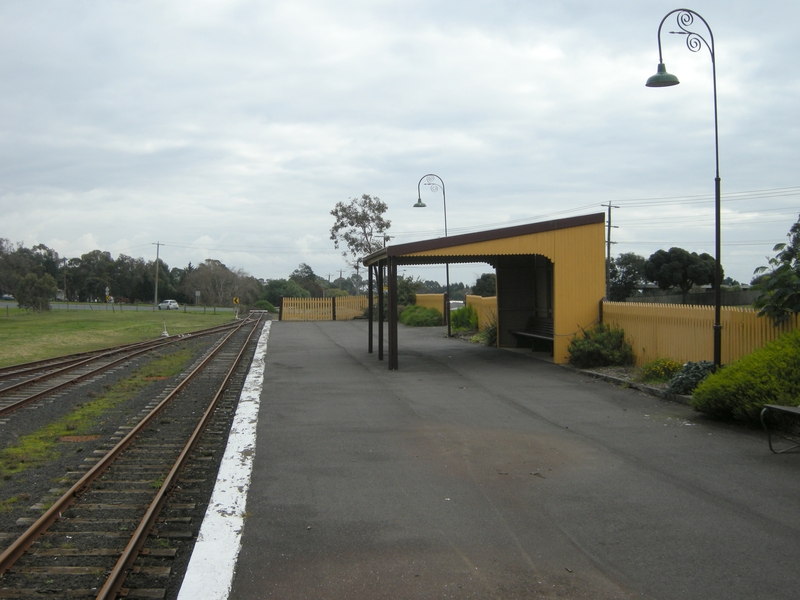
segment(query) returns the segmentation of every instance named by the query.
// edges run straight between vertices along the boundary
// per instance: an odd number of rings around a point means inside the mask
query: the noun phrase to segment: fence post
[[[279,299],[278,306],[278,315],[279,319],[277,320],[281,321],[282,320],[283,306],[283,297],[282,295]]]
[[[336,298],[337,297],[333,296],[330,298],[331,302],[332,320],[335,321],[337,320],[336,313]]]
[[[599,302],[599,324],[603,324],[603,304],[604,300],[602,298]]]
[[[443,314],[447,327],[447,338],[451,337],[450,307],[449,291],[447,291],[443,294],[444,308]]]
[[[375,266],[368,266],[368,307],[367,311],[368,325],[368,353],[373,353],[373,333],[374,291],[374,276]]]

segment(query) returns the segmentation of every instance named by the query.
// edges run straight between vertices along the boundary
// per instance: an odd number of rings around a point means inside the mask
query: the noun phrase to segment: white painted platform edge
[[[238,555],[241,548],[241,537],[244,526],[247,499],[256,447],[256,429],[264,376],[267,345],[271,321],[267,321],[263,327],[249,371],[245,381],[213,493],[208,507],[178,596],[178,600],[225,600],[229,595]]]

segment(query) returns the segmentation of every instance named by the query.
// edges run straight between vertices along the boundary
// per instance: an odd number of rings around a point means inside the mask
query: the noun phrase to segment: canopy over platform
[[[379,359],[383,360],[383,305],[384,269],[387,277],[388,297],[388,366],[391,371],[398,369],[397,308],[397,267],[401,265],[423,265],[486,262],[496,269],[498,311],[497,318],[498,346],[516,346],[516,337],[510,332],[525,330],[533,323],[546,324],[553,333],[552,348],[554,363],[567,362],[567,347],[571,336],[598,321],[601,300],[605,292],[605,213],[588,215],[388,246],[362,259],[369,272],[370,313],[373,305],[373,288],[378,289]],[[372,353],[372,314],[370,314],[369,348]]]

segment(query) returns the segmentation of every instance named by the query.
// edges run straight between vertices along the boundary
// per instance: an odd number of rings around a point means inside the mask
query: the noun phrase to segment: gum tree
[[[357,266],[359,259],[383,247],[383,234],[391,227],[391,222],[383,217],[388,208],[386,204],[377,197],[372,197],[366,193],[359,198],[351,198],[349,203],[338,202],[330,213],[336,221],[330,231],[330,239],[334,242],[334,246],[338,249],[343,245],[346,249],[342,253],[350,265]]]

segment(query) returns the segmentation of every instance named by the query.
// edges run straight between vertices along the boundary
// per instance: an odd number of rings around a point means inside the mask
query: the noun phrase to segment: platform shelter
[[[377,287],[378,323],[383,324],[384,284],[387,288],[388,324],[388,369],[399,369],[398,353],[397,274],[399,266],[486,262],[495,268],[497,280],[497,342],[499,347],[514,347],[521,344],[526,331],[542,333],[539,338],[551,338],[553,360],[557,363],[568,362],[567,347],[572,336],[597,322],[600,316],[600,305],[605,293],[605,213],[587,215],[388,246],[362,259],[369,272],[369,307],[372,312],[374,304],[374,291]],[[378,359],[383,360],[383,326],[378,327]],[[373,320],[370,314],[368,351],[373,352]]]

